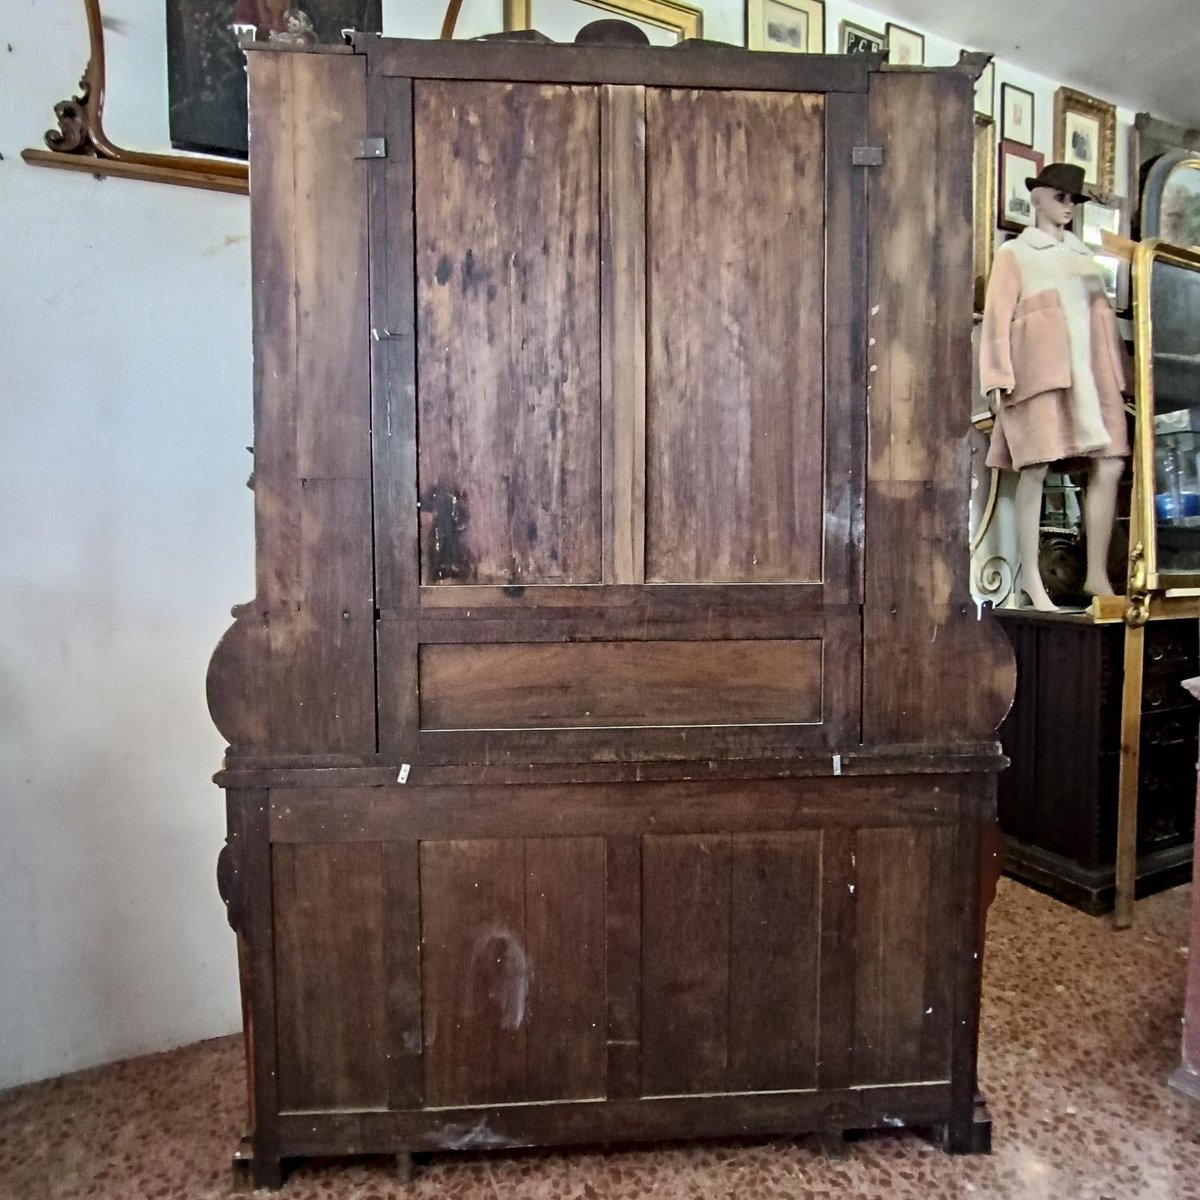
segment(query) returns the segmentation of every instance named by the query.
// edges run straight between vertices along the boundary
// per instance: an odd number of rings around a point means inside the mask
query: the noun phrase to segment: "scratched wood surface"
[[[884,165],[871,173],[869,279],[870,376],[863,729],[866,742],[919,742],[993,736],[1011,702],[1015,684],[1013,657],[1002,631],[990,621],[980,622],[970,597],[966,548],[969,478],[962,441],[972,401],[970,280],[972,89],[967,76],[891,73],[875,77],[870,94],[871,142],[885,146]],[[907,669],[894,669],[901,656]]]
[[[416,288],[418,312],[418,398],[423,583],[579,583],[600,581],[601,569],[598,99],[593,88],[419,81],[415,86]]]
[[[658,89],[646,93],[648,202],[647,265],[650,297],[648,335],[646,578],[668,582],[799,582],[820,580],[823,521],[824,100],[821,96],[751,92],[725,93]]]
[[[425,1086],[427,1103],[444,1105],[596,1097],[604,1094],[606,1065],[605,976],[605,844],[598,838],[425,841],[421,848],[425,1037]]]
[[[259,746],[308,753],[374,749],[375,720],[369,428],[370,401],[365,164],[353,159],[353,139],[366,133],[365,65],[353,56],[252,56],[253,222],[255,447],[254,471],[257,592],[216,652],[208,681],[213,718],[236,750]]]

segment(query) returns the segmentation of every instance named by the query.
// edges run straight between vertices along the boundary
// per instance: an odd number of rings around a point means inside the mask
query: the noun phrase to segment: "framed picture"
[[[994,251],[996,227],[995,200],[996,130],[994,119],[976,114],[974,118],[974,135],[973,170],[974,177],[973,242],[974,310],[982,313]]]
[[[885,27],[888,60],[891,64],[905,66],[919,66],[924,64],[925,40],[923,35],[894,23],[888,22]]]
[[[981,115],[994,118],[995,112],[995,66],[994,60],[988,62],[981,73],[975,87],[975,112]]]
[[[1016,142],[1031,147],[1034,143],[1034,93],[1004,82],[1001,87],[1001,136],[1003,140]]]
[[[1074,232],[1093,252],[1095,262],[1105,277],[1106,291],[1110,300],[1119,312],[1129,306],[1130,263],[1104,252],[1101,235],[1105,231],[1122,236],[1129,236],[1130,205],[1121,197],[1107,197],[1103,200],[1090,199],[1076,209]]]
[[[1029,190],[1026,186],[1025,179],[1040,172],[1044,163],[1043,155],[1019,143],[1001,141],[999,158],[998,226],[1017,233],[1034,224],[1034,217]]]
[[[1116,131],[1116,111],[1114,105],[1069,88],[1061,87],[1055,92],[1054,133],[1054,160],[1080,166],[1084,169],[1085,183],[1105,192],[1113,191]]]
[[[800,53],[825,53],[825,0],[747,0],[747,49]]]
[[[885,39],[883,34],[844,20],[840,24],[840,52],[844,54],[865,53],[882,53],[885,49]]]

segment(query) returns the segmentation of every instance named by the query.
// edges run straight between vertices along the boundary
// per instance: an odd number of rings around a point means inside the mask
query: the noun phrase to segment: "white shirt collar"
[[[1092,252],[1078,237],[1068,230],[1064,231],[1064,236],[1061,243],[1046,233],[1033,226],[1029,226],[1019,235],[1021,241],[1031,248],[1040,250],[1053,248],[1061,245],[1074,252],[1090,256]]]

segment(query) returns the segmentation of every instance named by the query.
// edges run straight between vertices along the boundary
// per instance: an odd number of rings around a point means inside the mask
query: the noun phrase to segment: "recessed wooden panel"
[[[818,639],[709,642],[671,642],[663,641],[455,645],[431,644],[420,647],[420,703],[422,729],[528,729],[544,727],[644,726],[817,722],[821,715],[822,644]]]
[[[955,885],[955,828],[860,829],[856,839],[857,874],[856,915],[857,938],[854,1039],[854,1078],[859,1085],[946,1077],[949,1057],[950,1008],[955,962],[942,948],[954,945],[953,905],[948,894]]]
[[[642,1084],[645,1095],[724,1091],[727,1062],[730,947],[731,838],[727,835],[644,837],[642,855]]]
[[[388,1052],[388,1017],[385,998],[384,889],[381,849],[378,843],[275,846],[272,861],[280,1105],[286,1110],[387,1106],[389,1091]]]
[[[600,837],[423,842],[420,855],[426,1102],[434,1105],[477,1104],[596,1097],[604,1093],[606,1027],[604,918],[605,906],[605,845]]]
[[[648,207],[647,264],[649,282],[646,489],[646,579],[666,582],[817,582],[822,574],[824,396],[824,99],[817,95],[649,89],[646,94]]]
[[[733,837],[731,920],[728,1089],[733,1090],[783,1089],[815,1086],[817,1065],[818,978],[821,955],[821,831]]]
[[[599,107],[595,88],[459,82],[418,82],[414,88],[417,322],[421,576],[424,583],[597,582],[601,577],[600,428]]]

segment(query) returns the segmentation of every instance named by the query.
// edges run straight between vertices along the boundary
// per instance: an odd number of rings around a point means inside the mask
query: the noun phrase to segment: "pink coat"
[[[1070,233],[1060,242],[1035,229],[1027,229],[1019,238],[1002,246],[996,255],[986,298],[980,353],[980,391],[1002,390],[987,465],[1010,469],[1080,457],[1116,457],[1130,454],[1123,400],[1126,356],[1111,308],[1089,250]]]

